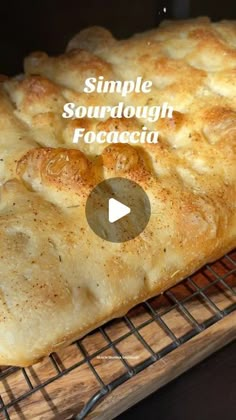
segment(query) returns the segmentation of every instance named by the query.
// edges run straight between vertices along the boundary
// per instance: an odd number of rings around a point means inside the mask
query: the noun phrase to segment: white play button
[[[147,225],[151,214],[151,208],[149,199],[147,195],[140,185],[128,179],[119,177],[105,179],[94,187],[87,198],[85,211],[87,221],[92,231],[102,239],[114,243],[122,243],[133,239],[143,232]]]
[[[108,219],[110,223],[113,223],[119,220],[125,216],[129,214],[130,214],[131,210],[130,208],[119,201],[113,198],[111,198],[110,200],[109,198],[108,211]]]

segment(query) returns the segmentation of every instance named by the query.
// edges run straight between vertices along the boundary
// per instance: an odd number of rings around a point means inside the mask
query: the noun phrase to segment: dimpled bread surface
[[[63,346],[68,344],[109,320],[123,315],[136,304],[162,292],[207,263],[216,259],[236,246],[236,168],[235,155],[236,133],[236,21],[223,21],[212,24],[207,17],[184,21],[164,21],[160,27],[124,40],[116,40],[109,31],[98,27],[85,29],[70,41],[65,54],[53,58],[42,52],[34,52],[24,61],[24,74],[9,79],[2,76],[0,86],[0,304],[0,364],[27,366]],[[122,243],[107,242],[95,235],[88,225],[85,215],[86,200],[92,188],[101,181],[112,177],[123,177],[137,182],[147,193],[151,204],[152,214],[146,229],[135,239]],[[167,101],[174,109],[173,118],[160,119],[155,122],[134,119],[62,119],[63,105],[69,101],[81,105],[117,105],[120,101],[132,106],[159,105]],[[159,130],[159,142],[155,144],[101,144],[71,143],[75,128],[82,127],[96,132],[102,130],[140,130],[144,124],[151,130]],[[150,94],[132,93],[123,98],[117,93],[83,93],[85,78],[102,76],[107,80],[135,80],[138,75],[153,82]]]

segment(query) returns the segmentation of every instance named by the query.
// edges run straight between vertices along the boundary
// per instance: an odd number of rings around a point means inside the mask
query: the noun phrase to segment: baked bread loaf
[[[158,28],[118,42],[107,30],[100,28],[89,28],[76,35],[69,44],[65,54],[54,58],[40,52],[31,54],[24,62],[25,73],[12,79],[2,78],[0,90],[0,180],[1,184],[0,219],[0,364],[27,366],[87,333],[110,319],[124,315],[131,307],[167,289],[205,264],[218,258],[236,246],[236,152],[236,21],[212,23],[206,17],[192,20],[162,23]],[[174,107],[173,118],[148,123],[148,129],[160,131],[159,143],[142,145],[118,144],[111,145],[72,143],[74,128],[82,126],[89,130],[140,130],[144,121],[134,119],[68,120],[61,117],[65,102],[72,102],[82,105],[115,105],[122,99],[119,94],[83,93],[85,78],[102,76],[107,80],[129,80],[140,76],[154,83],[150,95],[133,93],[121,100],[130,105],[160,104],[166,101]],[[91,189],[100,181],[115,176],[124,177],[136,181],[148,193],[152,210],[150,221],[143,233],[131,241],[120,243],[111,243],[98,238],[89,227],[85,215],[85,203]]]

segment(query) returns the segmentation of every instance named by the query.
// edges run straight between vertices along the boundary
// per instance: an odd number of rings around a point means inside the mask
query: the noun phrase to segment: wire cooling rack
[[[220,320],[236,310],[236,250],[213,264],[207,265],[198,272],[163,294],[139,305],[128,313],[125,317],[112,321],[68,347],[46,358],[40,363],[29,368],[2,367],[0,371],[0,418],[5,419],[46,418],[70,418],[83,419],[103,400],[116,388],[153,364]]]

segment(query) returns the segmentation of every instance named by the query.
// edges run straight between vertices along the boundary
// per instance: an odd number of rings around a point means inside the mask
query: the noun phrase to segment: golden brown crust
[[[0,206],[0,270],[2,275],[0,286],[0,363],[27,366],[49,353],[83,335],[110,319],[124,314],[134,305],[165,290],[206,263],[219,257],[234,247],[236,242],[236,151],[236,23],[224,21],[213,24],[206,18],[178,22],[163,22],[160,27],[126,40],[116,41],[106,29],[90,28],[81,32],[69,43],[67,53],[58,57],[49,57],[44,53],[34,53],[25,60],[25,75],[12,79],[1,79],[0,92],[0,180],[2,184]],[[88,227],[84,211],[87,195],[100,180],[122,175],[137,182],[146,190],[151,202],[152,214],[148,226],[140,236],[126,243],[114,244],[101,240]],[[66,102],[74,102],[81,105],[117,105],[120,100],[133,105],[159,105],[166,101],[174,107],[173,118],[149,122],[135,119],[79,120],[68,120],[61,117],[63,107]],[[159,143],[134,146],[130,144],[72,144],[74,128],[83,127],[87,130],[127,131],[140,130],[144,122],[150,130],[160,130]],[[124,98],[117,94],[84,94],[83,89],[85,78],[101,76],[108,80],[127,80],[142,75],[145,80],[152,80],[153,86],[150,94],[133,93]]]

